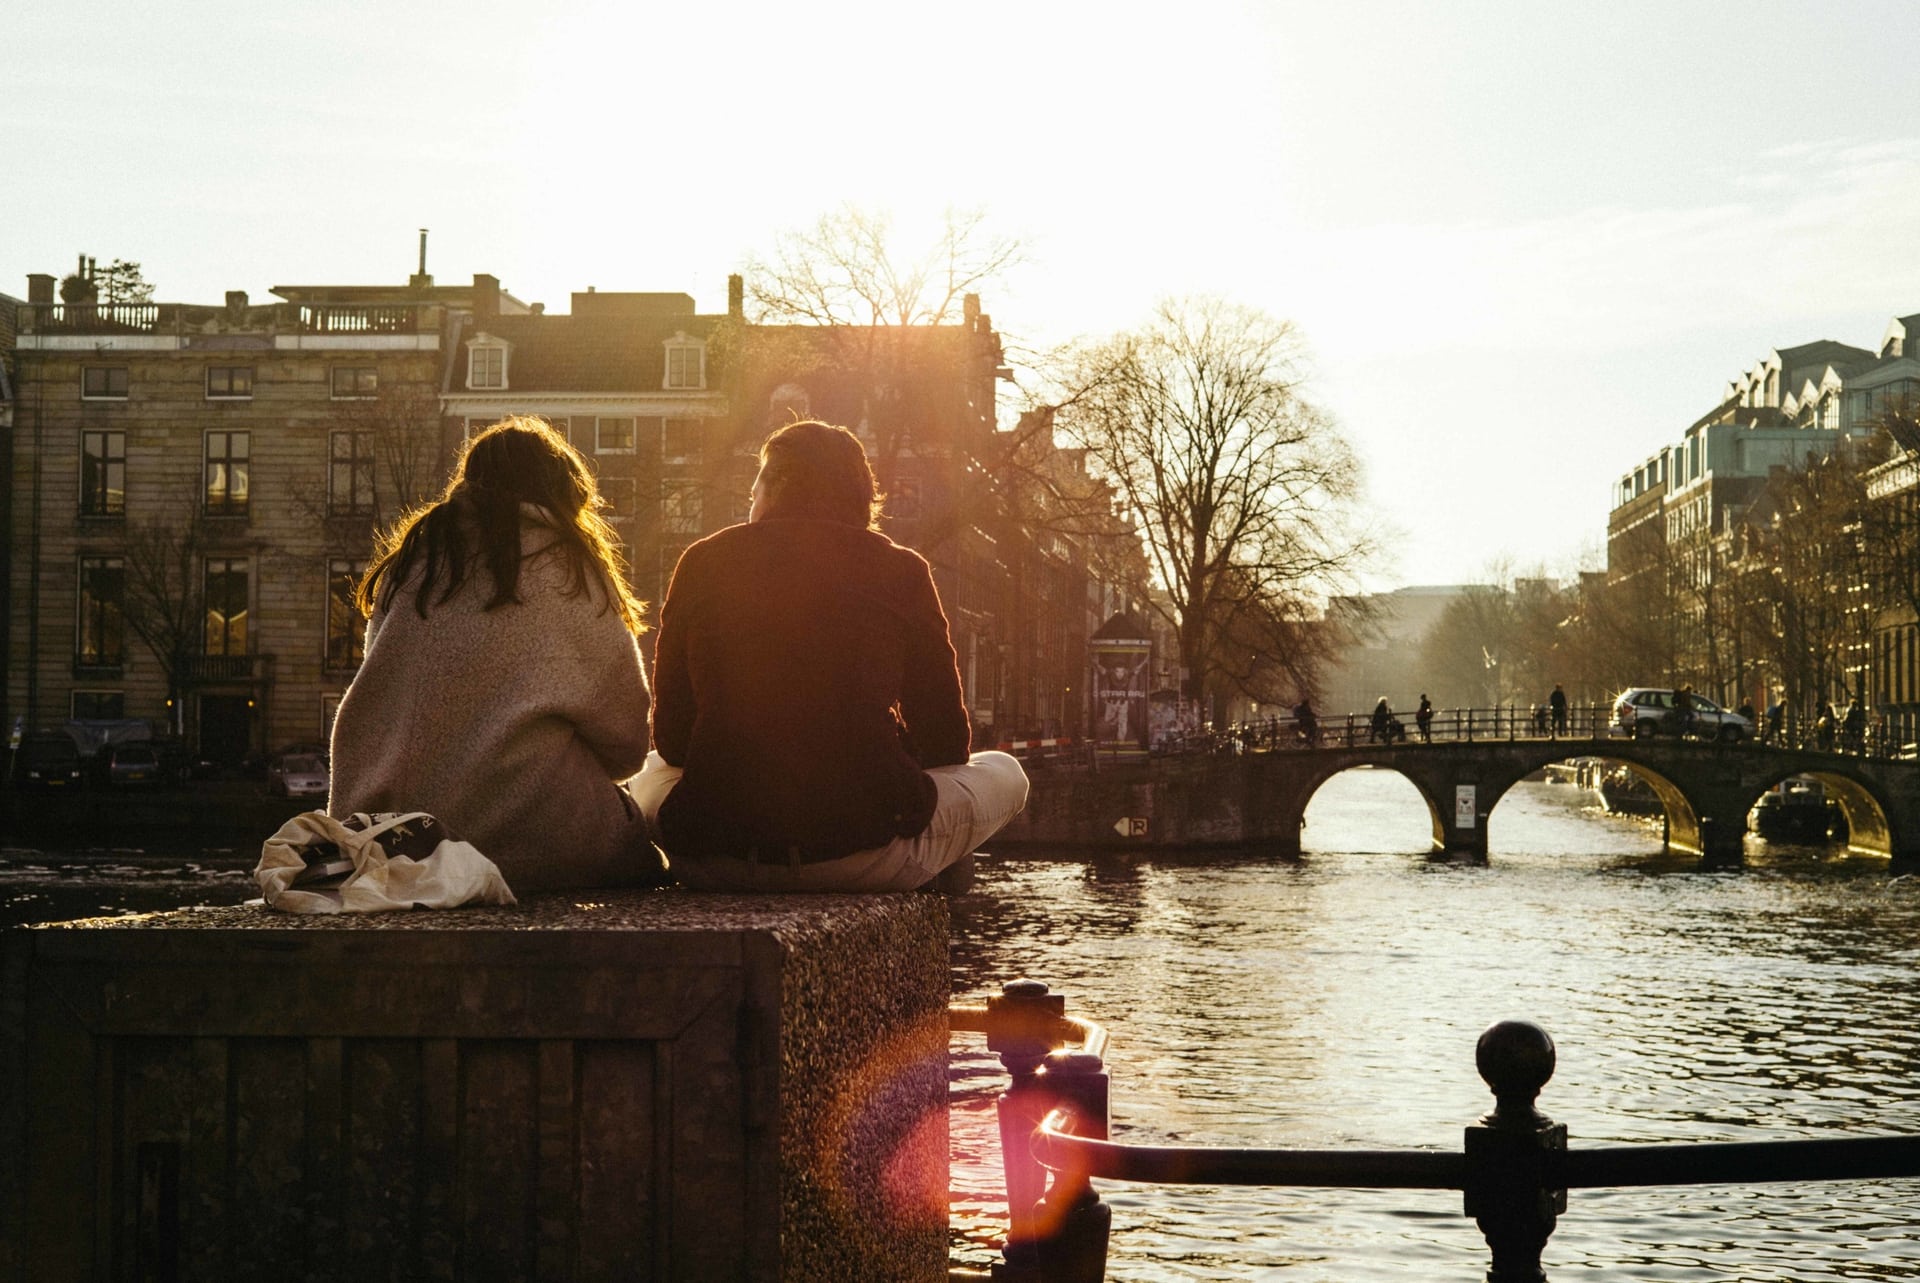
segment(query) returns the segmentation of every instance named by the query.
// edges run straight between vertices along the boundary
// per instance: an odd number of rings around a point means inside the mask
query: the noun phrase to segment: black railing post
[[[1547,1152],[1566,1149],[1566,1128],[1536,1111],[1533,1101],[1554,1070],[1555,1052],[1552,1040],[1541,1027],[1524,1021],[1503,1021],[1483,1032],[1476,1048],[1476,1066],[1497,1097],[1495,1109],[1465,1130],[1466,1169],[1465,1213],[1475,1218],[1492,1253],[1485,1283],[1545,1283],[1540,1257],[1566,1202],[1565,1189],[1548,1189],[1544,1175]]]
[[[1030,1140],[1039,1123],[1055,1105],[1052,1085],[1043,1081],[1039,1071],[1052,1048],[1052,1034],[1065,1014],[1065,995],[1050,994],[1044,982],[1023,979],[1005,983],[1001,997],[988,997],[988,1049],[997,1054],[1013,1081],[997,1100],[997,1113],[1009,1214],[1009,1229],[1002,1263],[995,1263],[994,1277],[1007,1283],[1027,1283],[1045,1278],[1038,1251],[1042,1230],[1039,1205],[1046,1192],[1047,1172],[1031,1154]]]
[[[1102,1202],[1083,1167],[1056,1171],[1052,1185],[1040,1207],[1039,1259],[1045,1283],[1100,1283],[1104,1279],[1113,1210]],[[1091,1053],[1061,1051],[1050,1055],[1041,1073],[1057,1104],[1072,1110],[1074,1134],[1101,1141],[1109,1138],[1110,1112],[1110,1080],[1100,1056]]]

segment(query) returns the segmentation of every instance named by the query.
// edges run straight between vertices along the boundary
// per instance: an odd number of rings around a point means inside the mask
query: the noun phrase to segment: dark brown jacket
[[[659,819],[669,854],[732,855],[812,863],[923,833],[934,810],[935,788],[923,768],[964,763],[969,755],[969,725],[947,624],[926,561],[877,533],[829,521],[772,519],[726,528],[686,549],[673,576],[657,635],[652,724],[655,749],[686,773],[662,805]]]

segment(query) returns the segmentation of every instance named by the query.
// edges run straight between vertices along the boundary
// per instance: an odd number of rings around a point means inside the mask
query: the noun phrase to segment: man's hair
[[[486,429],[468,440],[445,490],[436,502],[403,514],[393,527],[377,536],[375,556],[357,588],[356,601],[363,614],[390,605],[393,594],[419,568],[414,607],[424,619],[430,606],[447,602],[468,579],[476,562],[485,565],[494,586],[485,610],[518,602],[523,504],[535,507],[556,536],[553,544],[568,568],[568,595],[590,593],[595,580],[635,636],[644,631],[643,606],[628,587],[619,538],[600,512],[605,505],[589,468],[569,443],[541,419],[514,415]]]
[[[817,421],[800,421],[778,429],[764,441],[759,451],[766,517],[828,520],[865,529],[876,528],[882,502],[867,455],[857,436],[844,428]]]

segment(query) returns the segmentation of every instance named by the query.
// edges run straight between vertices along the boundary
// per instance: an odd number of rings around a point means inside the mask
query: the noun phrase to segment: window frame
[[[125,481],[127,433],[122,429],[83,429],[81,435],[78,515],[87,518],[123,518],[126,514],[126,496]],[[97,470],[88,451],[89,440],[99,438],[103,448]],[[90,494],[90,483],[97,472],[104,475],[105,484],[99,487],[98,495]],[[119,482],[117,491],[112,483],[117,469]],[[117,505],[110,497],[118,493]],[[118,450],[117,456],[111,450],[116,443]]]
[[[680,332],[664,342],[663,377],[662,388],[668,390],[704,390],[707,386],[705,365],[706,343]],[[686,363],[690,354],[693,361],[693,369],[689,371]]]
[[[209,364],[204,371],[204,397],[210,401],[249,401],[253,399],[253,387],[255,367],[248,365],[217,366]],[[215,373],[225,374],[227,390],[215,391]],[[244,374],[244,390],[233,390],[236,375]]]
[[[119,669],[125,664],[127,652],[127,626],[125,614],[125,557],[117,554],[83,552],[76,558],[74,664],[77,669]],[[89,590],[89,566],[105,569],[117,567],[120,573],[118,598],[114,600],[94,596]],[[96,631],[109,637],[118,645],[111,651],[104,648],[89,652],[86,647],[88,636]]]
[[[123,365],[112,366],[102,365],[83,365],[81,375],[81,398],[86,401],[125,401],[129,398],[130,384],[130,367]],[[102,375],[107,390],[90,390],[95,375]],[[113,390],[116,383],[119,389]]]
[[[70,691],[69,702],[69,716],[76,720],[84,720],[90,717],[106,718],[116,720],[125,719],[125,705],[126,691],[119,689],[106,689],[75,687]],[[119,706],[117,711],[110,713],[101,713],[97,712],[84,714],[80,711],[79,702],[82,697],[108,697],[117,702]]]
[[[508,346],[503,342],[489,338],[477,338],[468,343],[468,366],[466,386],[469,390],[499,391],[508,389]],[[496,376],[490,381],[482,381],[479,376],[483,359],[490,365],[497,360],[497,371],[490,369],[485,372]]]
[[[246,517],[250,515],[250,430],[208,429],[203,435],[203,463],[202,512],[209,517]],[[216,465],[226,468],[222,499],[216,505],[213,475]],[[213,443],[216,436],[226,439],[225,451],[217,460],[213,452]],[[239,496],[235,497],[234,477],[240,477]],[[233,449],[236,439],[242,447],[240,455],[236,455]],[[234,466],[236,461],[240,465],[237,475]]]
[[[607,502],[606,517],[611,524],[623,526],[632,521],[636,513],[637,499],[637,480],[631,476],[600,476],[596,482],[600,495]],[[615,500],[615,494],[624,494],[624,504]]]
[[[251,600],[253,584],[250,556],[207,556],[202,562],[202,582],[203,622],[201,630],[202,656],[233,657],[252,654]],[[239,648],[231,647],[234,631],[234,614],[230,609],[220,617],[225,621],[221,629],[221,649],[215,650],[212,645],[214,609],[212,585],[216,566],[221,568],[219,573],[230,578],[237,573],[242,577],[244,601],[239,612]]]
[[[660,442],[662,463],[670,465],[698,465],[702,460],[703,443],[701,430],[702,420],[696,417],[669,417],[660,419]],[[686,438],[680,444],[684,447],[677,453],[671,448],[675,434]],[[677,434],[673,425],[678,425],[679,430]]]
[[[327,510],[330,517],[371,515],[376,512],[377,466],[373,447],[374,431],[358,428],[331,429],[328,438],[327,473],[328,481]],[[346,469],[348,496],[342,501],[339,482],[343,461]],[[349,448],[346,460],[342,460],[337,444],[344,438],[348,440]],[[364,479],[364,501],[360,496]]]
[[[697,481],[683,478],[668,478],[661,481],[659,508],[659,527],[663,534],[685,534],[698,535],[703,528],[704,508],[703,488]]]
[[[634,455],[637,449],[638,418],[634,416],[594,416],[594,454]],[[610,446],[605,443],[603,428],[605,424],[624,423],[628,425],[625,446]]]
[[[330,557],[326,561],[326,600],[323,619],[322,656],[323,669],[330,672],[356,670],[364,660],[366,619],[360,612],[354,598],[354,589],[364,571],[364,563],[354,558]]]
[[[378,367],[361,365],[337,365],[329,367],[329,400],[365,400],[377,398],[379,389]],[[353,385],[346,391],[341,391],[342,375],[350,376]],[[367,386],[361,388],[364,375]]]

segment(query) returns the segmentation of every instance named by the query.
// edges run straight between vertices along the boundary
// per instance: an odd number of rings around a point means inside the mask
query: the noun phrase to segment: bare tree
[[[1211,299],[1164,302],[1144,329],[1079,348],[1063,369],[1054,425],[1086,453],[1090,470],[1113,485],[1121,512],[1136,521],[1154,579],[1164,592],[1162,609],[1177,637],[1189,697],[1220,696],[1236,679],[1234,637],[1254,621],[1300,620],[1315,601],[1342,585],[1374,551],[1370,537],[1351,519],[1362,490],[1358,463],[1329,418],[1301,396],[1303,353],[1294,328],[1259,311]]]
[[[198,513],[190,506],[177,511],[129,523],[126,533],[122,611],[126,623],[158,661],[167,679],[169,706],[178,710],[182,681],[193,656],[201,651],[206,625],[202,559],[206,549],[205,531]]]
[[[913,446],[929,412],[966,374],[972,354],[955,323],[965,321],[968,301],[1025,257],[1019,240],[989,231],[983,210],[947,210],[930,244],[917,252],[901,247],[889,215],[848,205],[821,217],[813,227],[778,234],[767,257],[750,257],[745,266],[748,319],[754,323],[739,334],[718,335],[724,347],[737,348],[740,367],[800,380],[816,374],[845,390],[848,401],[831,411],[868,439],[879,484],[889,492],[895,487],[901,455]]]
[[[902,255],[895,238],[890,215],[849,205],[822,216],[812,228],[779,233],[767,259],[749,258],[746,287],[751,319],[759,323],[798,323],[827,326],[900,327],[949,323],[958,317],[965,296],[996,280],[1025,256],[1020,241],[988,232],[984,210],[947,210],[932,243],[917,254]]]

